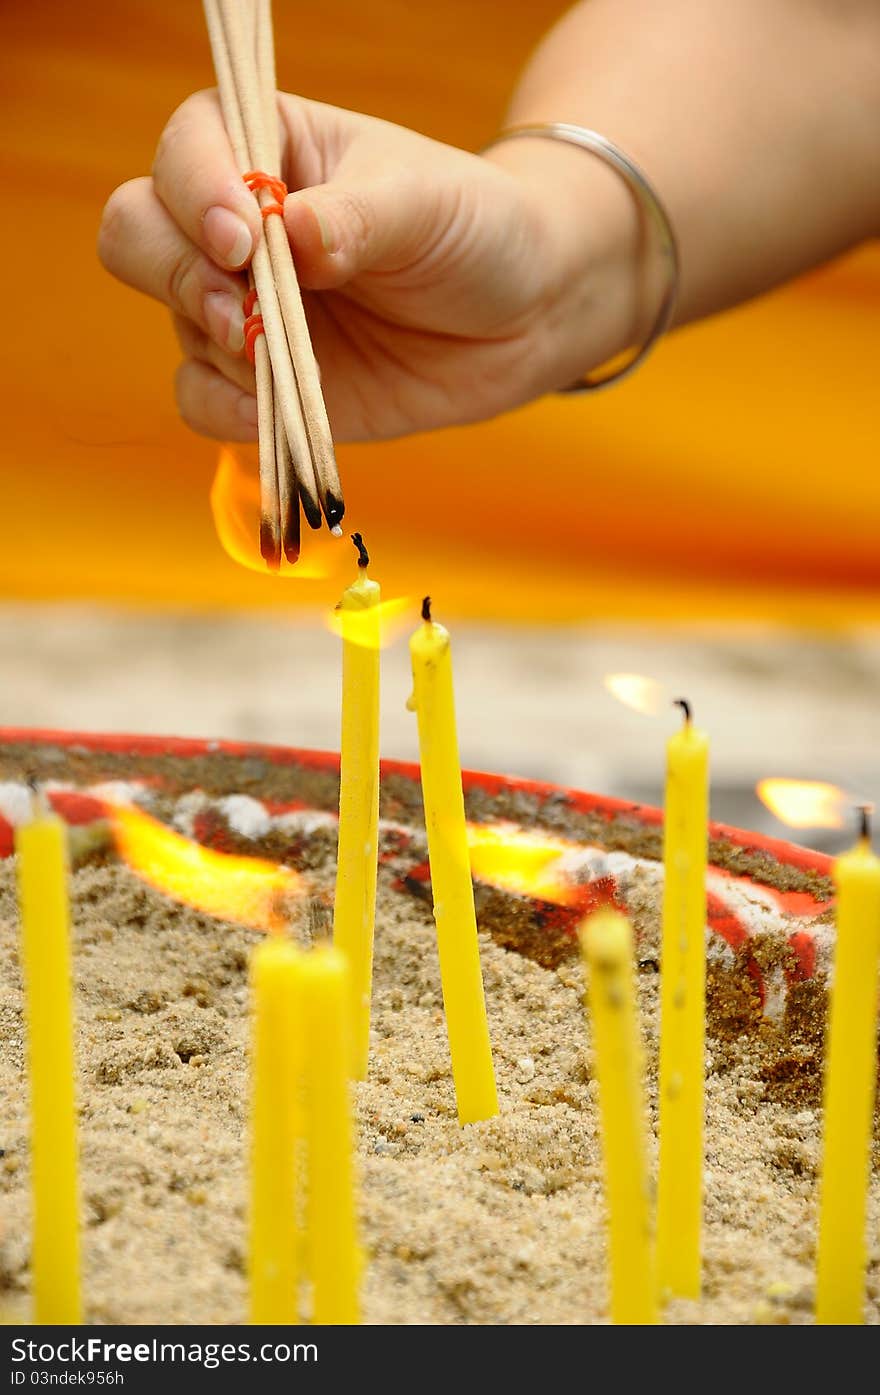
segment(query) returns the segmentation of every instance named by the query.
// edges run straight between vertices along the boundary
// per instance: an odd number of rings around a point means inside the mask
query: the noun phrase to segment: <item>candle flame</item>
[[[472,875],[476,879],[514,893],[562,905],[574,905],[577,899],[577,887],[568,880],[559,864],[577,845],[539,830],[525,830],[511,823],[485,824],[469,823],[467,831]]]
[[[412,602],[410,597],[398,597],[382,601],[377,605],[359,610],[337,607],[327,612],[325,619],[328,628],[343,639],[368,648],[386,648],[408,627],[406,617],[412,609]]]
[[[217,919],[233,921],[259,930],[280,931],[285,923],[285,903],[303,893],[303,882],[297,871],[259,858],[226,854],[191,841],[133,806],[110,805],[107,809],[119,855],[141,879],[171,898]]]
[[[802,781],[785,778],[768,778],[760,780],[755,788],[758,797],[776,818],[794,828],[838,828],[844,825],[844,809],[849,801],[846,793],[834,785],[815,781]]]
[[[259,546],[260,518],[260,489],[257,475],[248,469],[236,453],[223,446],[210,492],[210,503],[217,536],[226,553],[240,565],[265,576],[268,571]],[[283,559],[276,575],[286,579],[307,580],[323,579],[331,575],[339,559],[338,541],[325,532],[312,535],[305,529],[302,549],[310,554],[292,565]]]
[[[663,685],[651,678],[633,673],[616,673],[606,675],[603,680],[606,690],[626,706],[644,715],[656,715],[664,704],[666,699],[666,691]]]

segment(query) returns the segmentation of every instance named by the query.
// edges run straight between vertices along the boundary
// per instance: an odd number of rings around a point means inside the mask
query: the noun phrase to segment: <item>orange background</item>
[[[486,425],[339,452],[351,524],[366,534],[387,593],[431,591],[442,611],[529,619],[624,614],[747,614],[832,623],[877,616],[880,575],[880,474],[877,449],[880,256],[874,246],[735,313],[673,336],[629,383],[596,398],[546,401]],[[113,282],[97,264],[94,247],[102,203],[117,182],[147,170],[165,117],[190,91],[213,81],[201,7],[195,0],[12,4],[6,0],[0,58],[3,129],[0,200],[7,308],[2,370],[0,589],[7,597],[97,597],[157,605],[281,606],[329,599],[352,570],[347,547],[339,547],[329,579],[295,583],[245,573],[222,555],[206,501],[217,452],[177,423],[170,389],[176,347],[164,311]],[[474,149],[497,129],[511,85],[532,44],[564,6],[544,0],[487,4],[453,0],[426,6],[391,0],[368,6],[345,0],[275,2],[279,83],[307,95],[380,115]]]

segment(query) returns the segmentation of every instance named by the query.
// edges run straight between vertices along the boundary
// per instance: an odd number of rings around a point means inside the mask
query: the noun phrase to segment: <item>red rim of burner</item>
[[[755,953],[754,924],[760,922],[760,905],[755,919],[742,897],[757,894],[787,921],[783,932],[787,951],[784,997],[793,984],[825,979],[828,959],[831,857],[788,842],[711,821],[709,831],[710,842],[725,849],[725,868],[710,862],[706,919],[717,949],[732,953],[742,964],[767,1006],[773,995],[767,970]],[[21,728],[0,728],[0,747],[33,746],[53,747],[83,756],[106,755],[137,760],[170,758],[184,761],[223,756],[236,760],[260,760],[274,767],[289,766],[338,778],[339,754],[249,742],[110,733],[87,733]],[[488,821],[512,817],[492,811],[491,800],[511,800],[526,811],[525,828],[540,822],[542,806],[574,818],[655,832],[655,844],[662,825],[661,809],[533,780],[478,771],[463,771],[463,785],[469,804],[486,799]],[[96,818],[101,803],[85,793],[52,794],[53,805],[72,824]],[[551,938],[554,930],[570,940],[574,930],[571,910],[542,904],[535,919],[537,936]],[[603,902],[617,903],[619,887],[616,877],[598,872],[586,892],[581,914]],[[381,779],[419,786],[418,764],[387,760],[381,762]],[[0,857],[9,856],[13,841],[13,829],[0,814]],[[426,862],[404,879],[410,892],[420,878],[425,891],[429,871]]]
[[[84,733],[38,729],[0,727],[0,745],[39,744],[79,748],[89,752],[148,757],[174,756],[188,759],[220,753],[239,758],[261,758],[272,764],[297,766],[339,774],[339,753],[251,742],[111,733]],[[663,811],[658,808],[521,777],[466,770],[461,773],[464,790],[480,789],[491,796],[514,791],[532,796],[539,801],[562,798],[571,810],[599,815],[609,819],[622,816],[650,827],[662,827]],[[745,850],[763,853],[777,862],[826,877],[830,876],[834,860],[828,855],[795,844],[713,821],[709,825],[709,836]],[[380,764],[381,778],[396,775],[416,782],[421,777],[417,763],[384,759]]]

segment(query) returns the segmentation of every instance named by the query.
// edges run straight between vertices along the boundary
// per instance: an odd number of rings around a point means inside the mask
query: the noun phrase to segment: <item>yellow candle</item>
[[[313,1322],[320,1324],[354,1324],[360,1321],[358,1293],[362,1263],[357,1241],[351,1110],[349,1095],[349,987],[346,961],[337,949],[321,946],[302,958],[302,975],[306,1053],[307,1146],[308,1171],[307,1244],[313,1288]]]
[[[373,945],[377,868],[377,839],[379,796],[379,624],[380,586],[367,576],[368,557],[359,533],[353,535],[359,554],[359,576],[345,592],[337,609],[341,612],[343,643],[343,674],[338,859],[334,917],[334,944],[345,954],[350,967],[352,1072],[357,1080],[366,1078],[368,1066]]]
[[[67,838],[62,820],[38,808],[32,821],[15,832],[22,931],[22,957],[26,996],[31,1106],[31,1137],[33,1212],[32,1279],[35,1321],[39,1324],[77,1324],[81,1322],[80,1265],[71,956],[67,880]]]
[[[410,640],[414,687],[410,705],[417,712],[422,784],[442,987],[452,1067],[460,1124],[492,1118],[499,1111],[483,989],[455,719],[450,643],[448,631],[430,619],[430,601],[426,597],[422,612],[424,622]]]
[[[659,1098],[659,1159],[657,1241],[659,1291],[696,1299],[701,1291],[701,1244],[704,1090],[706,886],[708,795],[708,743],[706,735],[692,726],[689,707],[683,702],[685,725],[669,740],[664,829],[664,884],[661,968],[661,1028]]]
[[[299,1018],[301,1011],[299,984],[300,955],[288,939],[271,937],[256,947],[251,958],[251,984],[253,997],[250,1248],[249,1253],[250,1319],[253,1324],[287,1324],[299,1321],[294,1151],[297,1131],[297,1092],[302,1069]]]
[[[866,826],[857,847],[837,860],[834,873],[837,887],[836,942],[825,1065],[824,1142],[819,1225],[816,1316],[819,1323],[854,1324],[863,1322],[866,1257],[866,1207],[877,1062],[877,984],[880,953],[880,860],[872,853]]]
[[[635,995],[632,930],[627,918],[614,911],[600,911],[585,922],[580,933],[582,951],[588,972],[588,998],[598,1081],[606,1196],[612,1322],[623,1324],[645,1324],[657,1322],[656,1292],[645,1145],[644,1110],[642,1088],[642,1055]]]

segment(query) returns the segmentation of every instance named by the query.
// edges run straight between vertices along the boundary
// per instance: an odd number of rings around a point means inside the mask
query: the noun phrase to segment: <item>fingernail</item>
[[[206,293],[204,300],[204,316],[210,333],[220,347],[234,353],[240,352],[244,344],[244,319],[242,307],[234,295],[224,291]]]
[[[258,424],[258,419],[257,402],[255,397],[245,393],[239,400],[239,412],[242,419],[248,426],[256,428]]]
[[[338,250],[338,242],[328,222],[319,209],[304,199],[303,201],[312,213],[318,225],[322,246],[325,252],[332,253]]]
[[[246,261],[253,249],[253,241],[249,227],[243,219],[225,207],[215,205],[206,212],[203,222],[205,239],[213,257],[224,265],[234,269],[240,268]]]
[[[323,215],[317,210],[313,210],[319,227],[323,249],[327,252],[332,253],[338,250],[338,242],[334,233]]]

